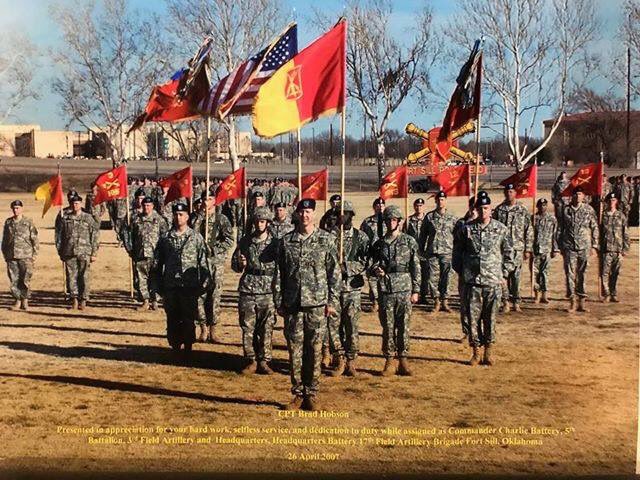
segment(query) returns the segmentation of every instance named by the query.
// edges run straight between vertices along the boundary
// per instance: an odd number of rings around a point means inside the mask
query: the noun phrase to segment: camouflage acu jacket
[[[19,221],[12,216],[6,220],[4,225],[2,243],[2,253],[6,261],[24,259],[30,259],[38,255],[39,247],[38,232],[31,219],[23,216]]]
[[[531,252],[533,244],[533,231],[531,227],[531,216],[526,207],[519,203],[509,207],[504,201],[493,210],[493,218],[504,224],[507,228],[514,250]]]
[[[534,223],[535,227],[534,232],[533,253],[537,255],[541,255],[559,251],[557,240],[557,221],[555,216],[548,212],[541,215],[538,214],[534,215]]]
[[[570,204],[563,207],[561,214],[559,218],[557,233],[557,242],[561,251],[578,251],[593,248],[597,249],[599,241],[599,232],[595,212],[588,204],[580,203],[576,208]]]
[[[364,284],[364,276],[366,272],[368,262],[369,244],[369,239],[367,235],[354,227],[343,231],[343,248],[342,277],[342,292],[348,292],[361,289]],[[339,244],[340,240],[339,233],[336,236],[336,248],[339,254]]]
[[[274,294],[274,301],[277,297],[277,293],[279,286],[278,282],[279,280],[277,266],[279,241],[269,234],[266,239],[262,241],[253,236],[245,236],[241,239],[232,256],[231,266],[234,271],[242,274],[239,282],[238,291],[245,294]],[[247,263],[246,268],[242,268],[240,262],[240,254],[245,256]]]
[[[66,213],[57,217],[55,225],[55,242],[56,248],[61,259],[66,259],[78,256],[96,256],[99,245],[99,229],[97,224],[92,216],[84,211],[78,214]]]
[[[472,221],[462,227],[457,236],[452,258],[452,267],[461,277],[465,284],[484,286],[499,286],[510,272],[514,270],[514,250],[512,246],[510,236],[506,226],[493,218],[485,227],[479,220]]]
[[[426,218],[426,215],[419,219],[415,213],[408,217],[403,226],[403,231],[415,239],[419,246],[419,250],[422,254],[423,246],[421,236],[422,229],[424,222]]]
[[[425,256],[436,255],[451,255],[453,248],[453,236],[457,222],[457,218],[446,211],[442,214],[435,210],[426,214],[422,228],[421,235],[421,244]]]
[[[270,223],[268,228],[270,233],[273,237],[277,239],[281,239],[284,235],[290,232],[295,228],[288,218],[284,222],[280,222],[276,220],[274,220]]]
[[[380,267],[385,272],[384,276],[379,278],[379,290],[383,293],[395,293],[404,292],[419,293],[421,281],[420,259],[417,242],[409,235],[401,233],[394,239],[386,236],[376,242],[372,248],[372,263],[369,271],[372,276],[376,267]]]
[[[316,228],[307,238],[303,238],[301,234],[295,230],[287,234],[281,239],[279,244],[278,265],[281,285],[280,292],[281,298],[277,299],[276,305],[282,306],[289,312],[295,312],[300,308],[327,305],[337,308],[339,300],[339,295],[342,285],[335,244],[335,238],[328,233]]]
[[[379,232],[378,223],[378,215],[374,214],[365,218],[361,224],[360,229],[363,232],[368,236],[371,245],[377,241]],[[386,227],[381,219],[382,224],[381,228],[383,236],[386,232]]]
[[[601,229],[600,245],[602,252],[627,252],[630,248],[630,240],[627,225],[627,218],[620,210],[613,211],[605,211],[602,216]]]
[[[213,266],[223,265],[226,260],[228,254],[234,244],[233,231],[231,224],[226,216],[220,213],[210,213],[208,221],[208,230],[207,243],[209,255]],[[194,219],[192,228],[205,238],[205,218],[203,212],[198,212]]]
[[[139,214],[133,217],[131,225],[126,228],[126,235],[123,235],[125,247],[134,260],[141,260],[147,258],[153,258],[156,246],[160,238],[168,233],[169,227],[164,217],[154,210],[150,215]]]

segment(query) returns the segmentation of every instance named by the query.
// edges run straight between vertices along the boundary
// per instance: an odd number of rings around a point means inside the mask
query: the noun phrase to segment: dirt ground
[[[567,314],[561,258],[552,261],[551,305],[539,307],[530,301],[528,273],[523,275],[522,292],[525,297],[523,313],[499,315],[495,367],[468,367],[469,351],[460,344],[459,312],[434,316],[420,306],[412,314],[411,362],[416,376],[382,378],[381,329],[375,313],[361,314],[361,375],[357,378],[323,376],[319,396],[326,417],[285,417],[281,408],[289,399],[288,358],[279,317],[274,337],[277,374],[270,376],[239,376],[242,353],[236,307],[238,274],[226,274],[221,327],[222,344],[196,344],[191,366],[178,362],[165,341],[165,320],[163,311],[138,313],[129,297],[128,260],[111,231],[102,231],[97,264],[93,264],[92,298],[88,311],[67,311],[62,294],[62,270],[53,245],[54,211],[41,220],[41,205],[22,193],[26,214],[35,220],[40,232],[41,252],[36,264],[31,312],[0,311],[0,445],[0,472],[108,472],[139,471],[315,473],[556,474],[633,474],[636,458],[638,374],[638,230],[632,229],[632,250],[625,260],[620,290],[621,304],[597,303],[597,264],[594,257],[587,272],[591,314]],[[358,222],[369,213],[373,194],[350,195],[356,205]],[[6,276],[1,277],[0,303],[10,306]],[[462,216],[466,199],[450,199],[450,210]],[[16,194],[0,194],[0,204],[7,207]],[[494,202],[502,196],[495,191]]]

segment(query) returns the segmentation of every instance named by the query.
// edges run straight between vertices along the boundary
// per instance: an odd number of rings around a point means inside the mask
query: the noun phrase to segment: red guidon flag
[[[383,179],[379,190],[380,192],[380,197],[386,200],[390,198],[406,198],[408,194],[408,175],[407,166],[403,165],[386,175]]]
[[[441,190],[445,192],[449,196],[470,196],[469,165],[466,165],[458,166],[446,168],[439,173],[432,176],[432,181],[439,185]]]
[[[537,164],[534,164],[521,171],[516,173],[500,182],[501,187],[509,184],[513,184],[516,192],[516,198],[527,198],[525,197],[535,198],[537,193]]]
[[[298,188],[300,193],[299,198],[305,199],[326,200],[327,198],[328,176],[328,169],[324,169],[301,177],[302,188]]]
[[[53,177],[52,177],[46,182],[38,186],[35,192],[35,199],[38,200],[44,201],[42,217],[43,217],[51,206],[62,206],[63,201],[62,182],[62,178],[59,174]]]
[[[168,190],[165,196],[164,203],[166,204],[174,200],[184,197],[190,199],[193,193],[192,178],[192,167],[190,166],[186,168],[175,172],[157,183],[162,187],[167,187]]]
[[[244,198],[246,194],[245,191],[245,167],[239,169],[224,179],[217,189],[215,200],[216,205],[220,204],[227,200],[240,198]]]
[[[97,192],[93,204],[94,206],[106,201],[122,198],[127,198],[128,194],[128,186],[126,164],[103,173],[98,176],[95,181]]]
[[[585,195],[598,196],[602,195],[603,164],[600,162],[582,166],[574,175],[565,189],[561,194],[561,196],[571,196],[575,187],[582,187]]]

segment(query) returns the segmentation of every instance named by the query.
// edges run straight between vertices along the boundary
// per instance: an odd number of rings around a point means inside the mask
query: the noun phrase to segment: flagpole
[[[599,184],[598,188],[600,192],[599,213],[599,223],[598,227],[601,228],[603,213],[602,183],[602,181],[604,170],[604,152],[602,151],[600,152],[601,174],[599,179],[598,177]],[[597,252],[598,256],[598,273],[599,277],[598,282],[598,295],[600,299],[602,296],[602,255],[599,253],[602,251],[602,247],[603,246],[599,245],[601,251]]]
[[[532,220],[533,218],[532,224],[534,243],[536,234],[535,225],[536,206],[537,196],[537,178],[538,180],[537,162],[534,156],[534,166],[536,174],[535,177],[536,177],[535,192],[532,198]],[[534,285],[534,254],[533,244],[532,247],[529,260],[530,274],[530,281],[531,287],[530,292],[532,298],[535,298]]]
[[[209,221],[208,202],[209,198],[210,178],[210,139],[211,121],[211,117],[207,115],[206,132],[206,141],[205,139],[206,147],[206,181],[205,214],[205,233],[204,237],[205,241],[205,245],[208,245],[208,226]],[[193,186],[193,179],[192,184]]]
[[[342,140],[341,157],[341,176],[340,193],[341,197],[340,208],[340,231],[339,254],[340,266],[343,262],[344,252],[344,226],[342,220],[344,218],[345,184],[346,144],[346,105],[344,105],[341,114],[341,136]]]
[[[129,255],[129,270],[130,292],[130,298],[134,298],[133,279],[133,270],[132,259]],[[127,197],[126,201],[127,211],[127,224],[128,228],[131,224],[130,217],[130,203]],[[128,183],[128,178],[127,181]]]
[[[66,299],[67,291],[67,285],[66,272],[65,265],[64,261],[61,260],[62,271],[63,281],[63,292]],[[60,162],[58,162],[57,165],[57,175],[61,180],[60,176],[61,174]],[[63,207],[60,203],[59,210],[59,214],[61,218],[62,216]],[[60,189],[62,190],[62,185],[60,185]]]
[[[405,189],[406,193],[405,198],[405,222],[408,223],[409,209],[409,202],[408,173],[408,169],[406,161],[405,162],[405,166],[407,170],[405,173]],[[406,228],[406,223],[405,226]]]
[[[301,169],[302,171],[301,147],[301,130],[299,125],[297,131],[297,165],[298,187],[298,201],[302,200],[302,185],[301,181],[302,175]]]
[[[474,187],[474,197],[477,197],[479,184],[479,166],[480,144],[480,140],[481,118],[481,114],[480,109],[478,113],[476,136],[476,159],[475,164]]]

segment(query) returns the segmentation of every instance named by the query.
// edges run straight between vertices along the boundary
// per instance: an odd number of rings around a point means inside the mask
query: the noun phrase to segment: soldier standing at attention
[[[515,269],[510,272],[507,278],[507,284],[502,293],[502,306],[503,312],[507,313],[511,310],[510,301],[513,305],[513,310],[521,313],[520,302],[520,282],[523,260],[528,260],[530,256],[533,242],[533,231],[531,227],[531,216],[527,208],[516,200],[515,184],[508,184],[503,187],[505,200],[493,210],[493,218],[499,221],[505,225],[510,236],[514,254]]]
[[[150,309],[156,310],[158,305],[155,291],[150,286],[149,278],[154,258],[154,252],[158,242],[168,231],[169,227],[164,217],[154,210],[154,200],[148,195],[142,201],[143,212],[134,215],[131,224],[124,235],[126,248],[133,261],[134,285],[142,304],[137,310],[142,311]]]
[[[618,210],[618,200],[617,196],[614,192],[610,192],[605,199],[607,207],[603,214],[601,225],[601,239],[600,243],[601,249],[602,281],[602,294],[604,303],[612,302],[619,303],[617,292],[617,283],[622,263],[622,259],[630,249],[630,240],[627,225],[627,218],[622,212]]]
[[[550,259],[554,257],[559,250],[557,242],[557,221],[556,217],[547,211],[548,200],[544,199],[539,199],[536,203],[537,212],[534,216],[534,226],[533,257],[532,266],[534,278],[534,288],[535,296],[534,303],[539,303],[548,304],[547,290],[550,267]]]
[[[424,246],[421,242],[422,241],[421,234],[423,225],[425,218],[425,202],[423,198],[418,198],[413,202],[414,213],[408,217],[407,221],[403,224],[403,231],[415,239],[419,246],[420,257],[421,275],[422,282],[419,302],[426,305],[426,300],[428,288],[427,280],[428,278],[428,264],[426,258],[423,256]]]
[[[226,216],[216,211],[214,196],[207,196],[205,191],[201,196],[204,206],[195,218],[193,225],[193,229],[206,239],[212,278],[213,288],[204,294],[200,300],[199,306],[200,316],[199,322],[200,332],[199,341],[207,341],[217,344],[220,340],[216,334],[216,328],[220,315],[220,305],[223,286],[225,262],[234,242],[232,225]],[[205,236],[205,226],[208,222],[208,235]],[[205,321],[208,328],[208,336],[205,331]],[[209,217],[207,223],[205,219],[205,212]]]
[[[186,203],[175,203],[173,207],[173,226],[166,236],[160,238],[154,256],[153,270],[154,288],[163,298],[163,304],[167,319],[167,339],[172,349],[178,353],[184,345],[184,354],[189,354],[195,341],[195,323],[198,317],[198,297],[208,289],[211,278],[205,243],[201,235],[188,227],[189,212]]]
[[[398,206],[390,206],[385,209],[383,216],[387,233],[372,246],[372,263],[370,272],[378,278],[380,297],[379,319],[382,326],[382,351],[386,360],[381,375],[386,376],[395,374],[408,376],[412,375],[407,358],[409,350],[411,306],[418,301],[421,282],[419,249],[416,241],[410,236],[401,232],[402,214]],[[397,370],[394,364],[394,355],[400,361]]]
[[[57,217],[55,225],[55,245],[60,258],[64,262],[67,281],[67,290],[71,299],[71,309],[85,309],[90,295],[90,264],[95,261],[99,245],[99,229],[93,217],[89,214],[82,211],[82,198],[78,195],[70,197],[70,210],[62,215]]]
[[[562,210],[567,203],[564,197],[560,196],[570,182],[565,171],[562,171],[557,178],[552,188],[552,202],[554,205],[554,214],[558,219],[561,214]]]
[[[370,247],[384,234],[384,223],[382,220],[382,215],[385,208],[385,200],[381,198],[377,198],[373,203],[374,214],[365,218],[361,224],[360,229],[363,232],[368,235]],[[371,311],[378,312],[378,278],[374,275],[368,275],[369,293],[369,297],[372,303]]]
[[[259,207],[254,212],[253,218],[254,226],[253,233],[242,238],[232,256],[232,269],[238,273],[242,273],[238,286],[239,298],[238,303],[239,321],[242,332],[243,351],[246,363],[241,374],[259,373],[268,375],[274,373],[268,364],[272,359],[272,332],[276,321],[275,312],[275,300],[278,284],[277,267],[278,241],[269,233],[268,226],[274,216],[267,207]]]
[[[426,215],[421,234],[421,244],[428,263],[428,290],[430,295],[434,300],[434,312],[442,311],[451,312],[448,302],[449,281],[451,269],[451,257],[452,253],[455,227],[457,221],[456,217],[449,213],[446,208],[447,196],[445,192],[440,191],[435,195],[436,208]]]
[[[38,232],[31,219],[23,216],[23,203],[19,200],[14,200],[10,205],[13,212],[13,217],[7,218],[4,225],[2,243],[2,253],[7,264],[7,268],[10,284],[10,290],[15,302],[11,309],[15,311],[21,309],[28,310],[28,301],[30,294],[30,282],[33,272],[33,265],[38,254],[39,248]]]
[[[588,311],[585,306],[585,301],[587,296],[585,286],[585,276],[589,257],[596,253],[598,248],[599,232],[596,215],[592,208],[584,202],[584,193],[582,187],[578,186],[573,189],[571,203],[565,206],[562,211],[559,219],[557,235],[559,248],[562,254],[566,279],[566,295],[570,302],[569,313]]]
[[[340,206],[343,198],[339,194],[335,194],[330,197],[330,207],[323,215],[320,221],[319,226],[320,228],[325,230],[330,231],[338,224],[340,213]]]
[[[469,342],[474,352],[469,364],[475,366],[481,362],[480,348],[484,345],[484,356],[481,363],[493,366],[492,350],[495,337],[496,315],[498,311],[503,287],[510,272],[515,267],[510,235],[506,226],[492,217],[490,197],[482,190],[476,199],[477,218],[462,226],[457,238],[452,260],[453,268],[464,280],[464,297],[461,301],[465,313],[468,317],[467,323],[469,327]]]
[[[305,408],[309,410],[318,410],[317,394],[321,368],[321,350],[326,327],[326,316],[335,315],[341,289],[341,281],[334,236],[315,227],[315,199],[302,199],[296,207],[299,220],[297,228],[283,237],[279,245],[280,296],[277,300],[278,314],[285,318],[285,334],[288,345],[293,398],[286,408],[290,410]]]
[[[275,203],[275,217],[268,227],[270,233],[274,238],[279,239],[294,229],[294,227],[288,215],[287,205],[283,202]]]

